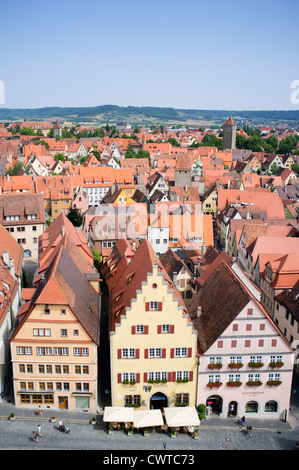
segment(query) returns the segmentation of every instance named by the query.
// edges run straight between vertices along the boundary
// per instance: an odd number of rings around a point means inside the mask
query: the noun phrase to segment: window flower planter
[[[185,383],[189,382],[189,379],[177,379],[177,381],[175,382],[180,383]]]
[[[279,386],[282,382],[279,380],[268,380],[266,383],[267,385],[271,387],[272,386]]]
[[[239,369],[244,366],[243,365],[242,363],[241,363],[229,363],[228,366],[229,368],[234,369]]]
[[[224,366],[220,363],[210,363],[209,365],[208,363],[208,368],[214,370],[212,369],[216,369],[218,370],[222,368]]]
[[[238,381],[229,381],[228,383],[227,381],[227,386],[234,387],[238,387],[242,385],[242,382]]]
[[[134,380],[131,381],[125,380],[121,382],[123,383],[121,384],[126,385],[135,385],[136,383],[136,381]]]
[[[254,368],[259,368],[263,367],[264,364],[261,362],[249,362],[248,365],[249,367]]]
[[[207,383],[207,386],[210,388],[219,388],[222,384],[222,382],[218,382],[218,381],[216,382],[211,382]]]
[[[248,381],[247,380],[246,385],[253,387],[254,386],[261,386],[262,384],[262,382],[260,381]]]
[[[279,368],[283,366],[284,364],[283,362],[279,361],[275,362],[273,362],[269,363],[269,367],[274,368]]]

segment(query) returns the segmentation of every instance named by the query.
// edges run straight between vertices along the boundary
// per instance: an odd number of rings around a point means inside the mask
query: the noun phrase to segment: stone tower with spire
[[[223,125],[223,150],[234,150],[236,147],[236,134],[237,126],[234,120],[230,117],[229,117],[225,123]]]
[[[56,122],[54,126],[53,127],[53,137],[56,138],[61,138],[62,136],[62,129],[60,125],[59,124],[58,119],[56,119]]]

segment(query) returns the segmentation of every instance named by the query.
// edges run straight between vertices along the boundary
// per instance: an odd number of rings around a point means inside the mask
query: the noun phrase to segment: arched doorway
[[[166,395],[161,392],[156,392],[158,393],[153,394],[151,398],[150,399],[150,409],[159,409],[167,407],[167,403],[168,404]]]
[[[238,405],[236,401],[231,401],[229,404],[228,413],[228,417],[235,417],[237,415]]]
[[[206,403],[208,415],[220,415],[222,411],[222,406],[223,402],[222,397],[221,397],[218,395],[212,395],[211,397],[210,395],[206,401]]]

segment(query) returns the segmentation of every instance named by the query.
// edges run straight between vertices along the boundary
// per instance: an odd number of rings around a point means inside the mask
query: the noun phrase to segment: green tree
[[[68,213],[67,216],[74,226],[75,227],[79,227],[81,226],[83,221],[83,217],[80,209],[76,208],[71,208]]]
[[[91,249],[92,252],[94,257],[94,265],[98,271],[99,269],[100,271],[100,265],[102,260],[102,256],[101,255],[97,250]]]
[[[20,162],[18,162],[14,164],[13,167],[9,167],[6,173],[7,175],[12,176],[16,176],[19,172],[22,167],[22,163]]]
[[[127,150],[125,154],[125,158],[136,158],[137,156],[136,152],[133,149],[131,143],[129,143],[128,146]]]

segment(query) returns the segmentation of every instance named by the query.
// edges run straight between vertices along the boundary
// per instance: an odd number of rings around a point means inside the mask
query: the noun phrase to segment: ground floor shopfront
[[[94,397],[92,393],[88,394],[71,394],[67,395],[52,393],[21,393],[17,395],[16,405],[23,406],[27,405],[30,406],[42,406],[47,408],[63,410],[77,410],[81,409],[92,410],[96,410],[96,403]]]

